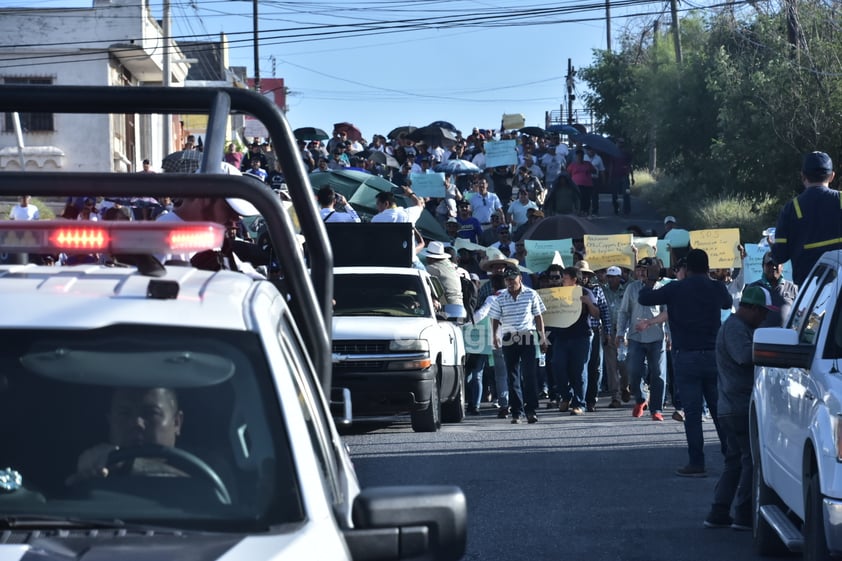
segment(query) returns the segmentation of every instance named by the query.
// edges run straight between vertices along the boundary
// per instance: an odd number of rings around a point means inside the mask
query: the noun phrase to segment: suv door
[[[821,372],[811,376],[811,370],[799,368],[769,368],[766,372],[770,375],[769,394],[771,409],[770,421],[775,425],[773,437],[770,441],[770,454],[777,457],[777,463],[781,468],[782,485],[774,484],[777,489],[801,489],[803,446],[809,435],[810,419],[817,402],[816,396],[822,395],[817,383],[821,376]],[[813,347],[814,365],[816,360],[821,326],[834,300],[833,287],[835,272],[820,264],[808,278],[788,322],[788,327],[797,331],[799,344]],[[799,500],[789,504],[800,504]]]

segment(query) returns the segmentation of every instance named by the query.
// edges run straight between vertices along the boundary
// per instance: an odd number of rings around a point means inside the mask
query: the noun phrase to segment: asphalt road
[[[445,425],[440,433],[412,433],[407,417],[396,417],[393,423],[368,423],[357,426],[346,437],[362,486],[409,484],[455,484],[462,488],[467,498],[469,515],[468,560],[552,561],[567,559],[642,561],[716,561],[762,559],[752,551],[751,533],[725,529],[709,530],[702,526],[723,464],[712,422],[705,423],[708,478],[699,479],[674,476],[675,469],[686,464],[687,456],[683,425],[669,418],[673,410],[668,407],[666,422],[652,422],[648,415],[638,419],[631,417],[631,403],[618,410],[604,408],[608,401],[601,397],[596,412],[577,417],[545,409],[536,425],[512,425],[509,421],[496,419],[494,410],[486,406],[479,417],[468,417],[463,423]]]

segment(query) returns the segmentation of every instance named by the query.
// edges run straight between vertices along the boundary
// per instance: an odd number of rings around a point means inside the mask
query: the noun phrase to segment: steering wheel
[[[168,464],[194,477],[202,478],[211,483],[215,490],[222,504],[231,505],[230,495],[224,483],[217,473],[203,460],[191,453],[177,448],[153,444],[144,444],[144,445],[122,448],[111,452],[108,457],[106,467],[110,467],[120,463],[139,458],[158,458],[166,460]]]

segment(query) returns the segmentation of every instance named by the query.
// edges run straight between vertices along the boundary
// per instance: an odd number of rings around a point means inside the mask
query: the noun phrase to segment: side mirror
[[[466,310],[463,305],[459,304],[446,304],[443,311],[445,318],[449,320],[458,319],[464,319],[468,316]]]
[[[428,559],[438,561],[458,561],[465,554],[467,535],[467,508],[465,496],[459,487],[445,486],[402,486],[398,487],[375,487],[362,490],[354,502],[352,512],[354,529],[344,531],[345,540],[354,561],[371,561],[383,559]]]

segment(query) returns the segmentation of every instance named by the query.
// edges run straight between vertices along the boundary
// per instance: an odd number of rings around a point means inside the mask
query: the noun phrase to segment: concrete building
[[[147,0],[93,0],[93,8],[4,8],[0,23],[0,84],[143,86],[163,84],[164,52],[164,34],[161,26],[152,15]],[[164,140],[164,115],[79,115],[45,113],[20,114],[24,148],[19,151],[13,114],[0,112],[0,170],[112,171],[138,171],[143,159],[149,158],[157,168],[165,154],[180,146],[177,135],[179,116],[172,116],[172,139]],[[174,44],[170,50],[171,85],[183,86],[190,66],[179,48]]]

